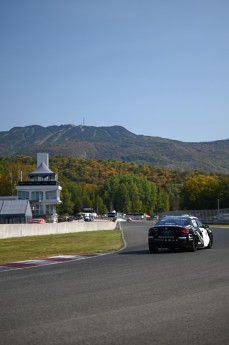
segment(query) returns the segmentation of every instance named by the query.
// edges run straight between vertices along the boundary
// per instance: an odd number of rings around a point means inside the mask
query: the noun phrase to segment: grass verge
[[[12,262],[43,258],[55,255],[66,255],[99,253],[110,252],[120,249],[123,245],[122,235],[120,230],[116,229],[117,230],[106,230],[72,233],[57,235],[34,236],[5,239],[0,239],[0,264]]]
[[[229,224],[209,224],[209,227],[216,227],[225,228],[229,228]]]

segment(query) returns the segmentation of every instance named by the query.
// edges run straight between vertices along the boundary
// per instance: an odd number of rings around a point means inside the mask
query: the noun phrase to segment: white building
[[[62,188],[59,184],[58,179],[56,174],[49,169],[49,157],[48,153],[37,153],[37,168],[33,172],[29,173],[27,181],[20,181],[17,187],[16,187],[19,200],[28,200],[30,201],[33,217],[41,217],[45,218],[47,222],[57,222],[56,206],[61,203],[60,197],[60,193]]]

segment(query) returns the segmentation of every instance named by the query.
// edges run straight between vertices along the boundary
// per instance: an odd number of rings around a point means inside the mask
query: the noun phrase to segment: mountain
[[[167,169],[190,170],[199,170],[211,172],[225,173],[229,174],[229,139],[210,142],[190,143],[180,141],[148,136],[134,134],[120,126],[102,127],[68,125],[43,127],[38,125],[34,125],[23,127],[15,127],[8,131],[4,131],[0,132],[0,157],[6,157],[18,155],[24,155],[35,156],[37,152],[48,152],[51,156],[84,157],[90,159],[102,160],[107,159],[124,161],[163,167]]]

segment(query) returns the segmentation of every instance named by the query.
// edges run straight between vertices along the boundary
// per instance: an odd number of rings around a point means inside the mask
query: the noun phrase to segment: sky
[[[0,131],[7,131],[14,127],[21,127],[33,125],[49,126],[67,124],[94,126],[121,126],[135,134],[159,137],[187,142],[201,142],[228,139],[229,91],[229,0],[0,0],[0,115],[1,119]]]

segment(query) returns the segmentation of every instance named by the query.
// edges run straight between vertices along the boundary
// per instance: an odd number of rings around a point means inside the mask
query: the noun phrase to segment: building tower
[[[33,217],[41,217],[45,218],[47,222],[57,222],[56,206],[61,203],[60,197],[60,193],[62,189],[58,181],[57,175],[49,169],[49,157],[48,153],[37,153],[37,168],[33,172],[29,173],[27,181],[19,181],[17,188],[18,199],[23,200],[28,200],[30,201]]]

